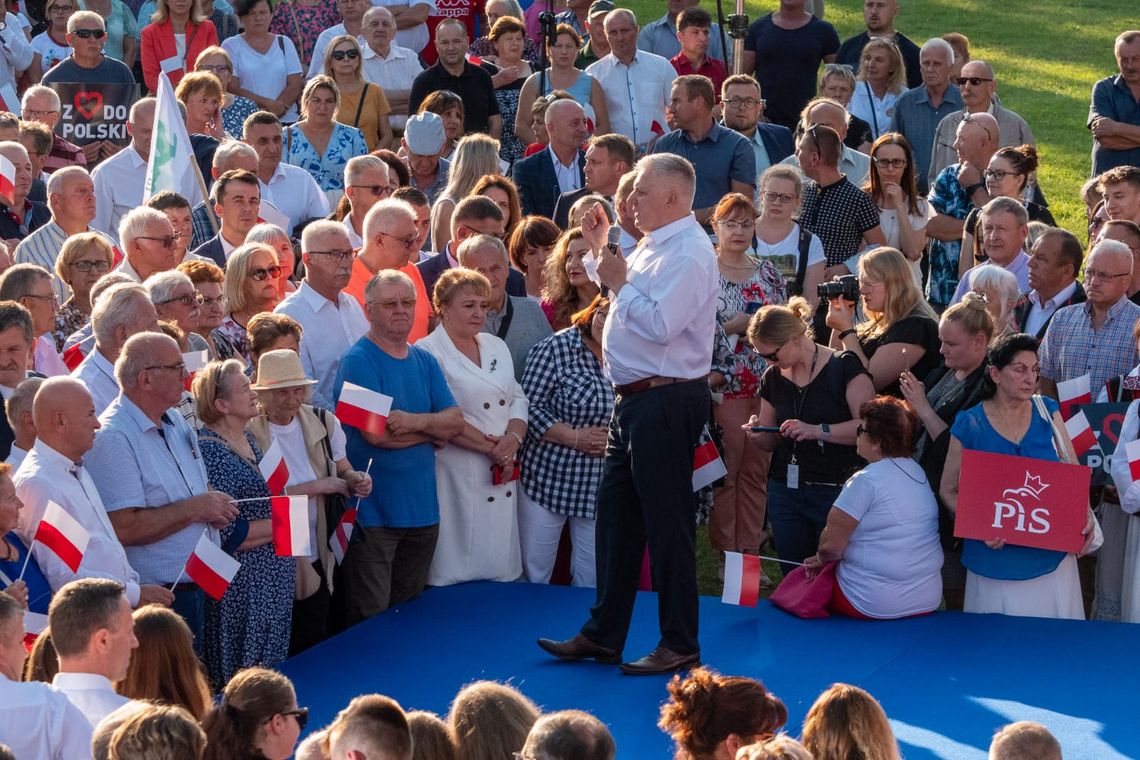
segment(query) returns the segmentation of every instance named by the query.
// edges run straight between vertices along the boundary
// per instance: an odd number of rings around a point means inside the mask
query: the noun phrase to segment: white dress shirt
[[[348,235],[350,242],[350,246],[355,250],[359,249],[363,247],[363,240],[362,235],[357,232],[353,225],[351,213],[342,220],[342,224]]]
[[[302,363],[306,376],[319,382],[313,387],[312,405],[331,410],[334,384],[342,355],[368,331],[369,323],[358,301],[341,291],[335,304],[319,293],[303,280],[297,290],[289,295],[274,309],[275,313],[285,314],[298,322],[303,329],[300,351]]]
[[[72,760],[90,758],[92,727],[81,711],[71,703],[66,695],[41,682],[14,682],[0,675],[0,740],[11,749],[16,758],[38,760]]]
[[[133,608],[139,604],[139,576],[128,562],[125,552],[112,526],[96,486],[84,467],[75,464],[41,440],[37,440],[21,468],[13,478],[17,494],[25,506],[20,515],[20,530],[27,543],[41,518],[49,500],[59,505],[88,532],[89,542],[77,574],[72,572],[55,554],[38,543],[33,546],[33,554],[53,591],[78,578],[107,578],[124,584],[128,600]]]
[[[118,226],[121,219],[130,210],[143,205],[147,161],[131,144],[97,166],[92,173],[96,203],[96,214],[90,225],[110,235],[114,240],[118,241]]]
[[[4,97],[5,103],[10,111],[17,111],[20,101],[16,98],[16,80],[22,72],[28,68],[32,62],[35,52],[24,34],[22,26],[17,17],[8,11],[4,17],[7,26],[0,34],[0,97]],[[8,102],[8,98],[13,98],[15,102]]]
[[[278,210],[289,218],[289,229],[284,231],[290,235],[297,224],[310,218],[327,216],[331,211],[327,197],[307,170],[281,161],[266,186],[269,192],[269,197],[262,196],[264,200],[269,200]]]
[[[12,443],[9,456],[4,462],[11,466],[13,475],[20,468],[28,453],[28,452]]]
[[[97,347],[89,353],[75,370],[71,372],[71,377],[77,379],[83,383],[92,396],[97,416],[102,414],[110,405],[119,394],[120,390],[116,380],[113,363],[106,358]]]
[[[1027,316],[1024,332],[1034,337],[1055,312],[1070,299],[1076,290],[1077,283],[1075,279],[1071,284],[1043,303],[1037,291],[1033,289],[1027,297],[1031,305]]]
[[[564,165],[550,146],[547,146],[547,152],[552,162],[555,174],[559,185],[560,193],[572,192],[581,188],[581,181],[579,173],[578,156],[576,151],[569,165]]]
[[[417,53],[407,47],[394,43],[390,44],[389,53],[383,58],[366,43],[362,42],[362,73],[366,81],[376,85],[386,92],[390,90],[410,90],[415,77],[424,70]],[[395,129],[403,129],[408,119],[407,115],[389,114],[390,125]]]
[[[108,715],[132,700],[115,692],[112,682],[104,676],[92,673],[60,672],[53,677],[52,688],[64,694],[85,716],[93,729]]]
[[[671,63],[661,56],[638,50],[629,66],[622,63],[611,53],[589,66],[585,71],[599,81],[605,93],[611,131],[629,136],[638,147],[643,146],[656,137],[653,128],[655,122],[663,134],[669,132],[664,111],[670,101],[672,84],[678,75]]]
[[[646,234],[632,253],[627,256],[627,282],[611,299],[611,309],[603,332],[603,351],[608,373],[615,384],[626,384],[653,376],[693,379],[706,377],[711,367],[713,342],[709,338],[715,331],[719,278],[715,253],[708,237],[691,213],[686,216]]]

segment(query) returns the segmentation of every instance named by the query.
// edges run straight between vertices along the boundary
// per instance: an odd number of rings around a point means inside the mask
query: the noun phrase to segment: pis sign
[[[1009,544],[1070,552],[1079,552],[1084,542],[1081,532],[1086,524],[1090,475],[1089,467],[969,450],[964,450],[962,461],[954,533],[956,537],[986,540],[1001,538]]]

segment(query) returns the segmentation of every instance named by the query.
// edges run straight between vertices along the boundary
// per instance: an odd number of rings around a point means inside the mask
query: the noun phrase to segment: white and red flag
[[[1085,375],[1058,383],[1057,388],[1062,418],[1066,420],[1070,418],[1073,405],[1088,404],[1092,402],[1089,373]]]
[[[209,537],[208,531],[204,531],[185,566],[185,573],[208,595],[216,601],[221,600],[240,567],[240,562],[212,542]]]
[[[727,474],[726,466],[720,456],[715,444],[711,439],[695,449],[693,465],[693,488],[694,492],[712,484]]]
[[[1133,440],[1125,444],[1125,455],[1129,465],[1130,475],[1134,481],[1140,481],[1140,440]]]
[[[761,561],[758,556],[732,552],[725,552],[725,572],[722,599],[723,603],[741,606],[756,607],[758,602],[761,567]]]
[[[274,224],[286,232],[286,234],[291,234],[290,218],[282,212],[271,202],[265,199],[261,199],[257,219],[258,223],[265,223]]]
[[[355,427],[364,432],[379,436],[385,435],[386,421],[391,409],[393,398],[384,394],[348,382],[344,382],[335,411],[336,418],[345,424]]]
[[[274,438],[259,464],[259,469],[268,486],[271,495],[276,496],[284,492],[289,476],[289,472],[283,451],[278,440]]]
[[[209,351],[204,349],[203,350],[184,353],[182,355],[183,362],[186,368],[187,374],[184,384],[185,390],[190,391],[194,377],[198,371],[204,368],[209,361]]]
[[[271,500],[271,521],[273,542],[277,556],[310,556],[313,552],[309,529],[308,496],[273,496]]]
[[[73,573],[77,573],[88,545],[90,536],[86,529],[60,505],[49,500],[46,508],[33,537],[33,542],[38,542],[56,554],[62,562],[70,568]]]
[[[1065,422],[1065,426],[1077,456],[1081,456],[1092,448],[1097,445],[1097,438],[1083,410],[1077,412]]]
[[[8,207],[14,205],[14,192],[15,168],[12,162],[4,156],[0,156],[0,197]]]
[[[329,537],[329,547],[338,565],[343,562],[351,536],[355,526],[357,511],[354,507],[345,511]]]

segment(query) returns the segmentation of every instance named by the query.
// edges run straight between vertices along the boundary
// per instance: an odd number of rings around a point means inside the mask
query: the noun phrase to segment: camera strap
[[[789,295],[802,295],[812,234],[802,224],[798,224],[799,229],[798,248],[799,253],[796,273],[794,285],[794,292]]]

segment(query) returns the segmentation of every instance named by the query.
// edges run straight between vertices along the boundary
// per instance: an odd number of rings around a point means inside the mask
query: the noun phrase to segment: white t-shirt
[[[240,80],[241,87],[262,97],[274,98],[284,89],[288,75],[304,73],[293,42],[287,37],[279,35],[264,55],[256,51],[238,34],[223,41],[222,46],[232,58],[235,76]],[[282,123],[293,123],[299,118],[295,104],[282,116]]]
[[[305,444],[303,433],[298,420],[295,416],[292,421],[283,427],[269,422],[268,428],[272,439],[276,439],[280,445],[289,473],[286,489],[291,486],[310,482],[324,476],[314,473]],[[334,462],[346,458],[346,437],[338,421],[333,417],[333,434],[330,441]],[[314,551],[307,559],[316,560],[318,547],[317,540],[317,503],[315,497],[308,497],[309,525],[310,541]]]
[[[890,458],[870,464],[849,479],[835,502],[835,507],[859,521],[851,536],[838,567],[837,575],[841,590],[858,612],[876,618],[893,618],[925,613],[938,608],[942,594],[941,568],[943,557],[938,531],[938,507],[924,472],[918,464],[909,458]]]
[[[53,41],[46,31],[33,37],[30,44],[35,52],[40,56],[42,71],[45,73],[58,62],[70,57],[72,51],[69,45],[60,45]]]
[[[795,282],[798,269],[799,253],[799,241],[800,227],[798,223],[794,223],[788,236],[775,244],[769,244],[757,237],[756,241],[755,252],[759,259],[769,261],[784,277],[789,286]],[[824,248],[820,239],[813,232],[808,249],[808,257],[806,268],[818,263],[825,262]]]
[[[900,240],[900,222],[898,212],[894,209],[880,210],[880,225],[886,238],[886,245],[901,251]],[[917,232],[925,229],[928,222],[928,204],[925,198],[919,198],[916,203],[918,210],[918,214],[908,214],[907,218],[912,229]],[[908,261],[917,284],[922,288],[921,259],[913,261]]]

